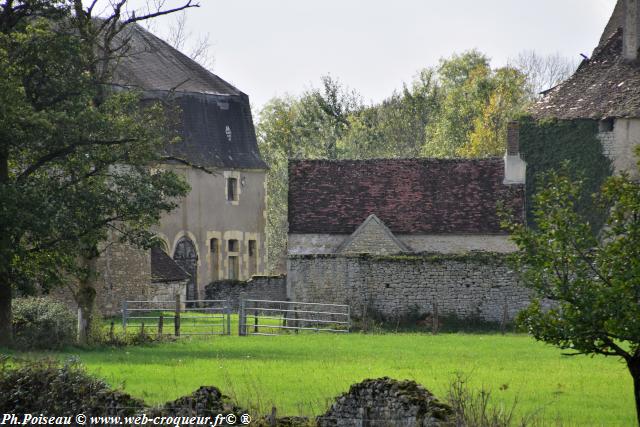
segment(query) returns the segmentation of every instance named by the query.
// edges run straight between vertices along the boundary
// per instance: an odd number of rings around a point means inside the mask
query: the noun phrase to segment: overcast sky
[[[377,102],[388,96],[404,82],[409,82],[419,69],[437,64],[439,58],[476,48],[490,56],[493,67],[502,65],[522,51],[532,49],[541,54],[559,53],[576,59],[580,53],[591,54],[617,0],[306,0],[200,0],[201,8],[188,11],[187,21],[193,36],[209,33],[214,61],[213,72],[248,94],[256,111],[272,97],[299,93],[306,89],[319,86],[320,76],[330,74],[361,94],[365,101]],[[167,22],[163,20],[157,32],[166,28]]]

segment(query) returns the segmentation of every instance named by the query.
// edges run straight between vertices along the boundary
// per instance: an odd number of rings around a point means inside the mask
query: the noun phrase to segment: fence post
[[[501,333],[503,336],[506,332],[506,327],[508,316],[508,311],[507,300],[506,295],[504,299],[502,318],[501,321],[500,329],[501,327]]]
[[[164,324],[163,318],[163,314],[161,311],[158,321],[158,329],[157,333],[158,337],[161,337],[163,334],[163,322]]]
[[[127,301],[123,301],[123,309],[122,307],[123,319],[122,321],[123,325],[123,330],[125,335],[126,335],[127,321],[127,314],[128,306]]]
[[[115,339],[114,334],[114,321],[111,321],[110,324],[109,337],[111,342],[114,342]]]
[[[180,337],[180,318],[181,306],[181,302],[180,293],[176,294],[175,314],[174,321],[174,329],[175,329],[174,333],[176,337]]]
[[[438,334],[439,327],[438,308],[437,300],[434,299],[433,306],[433,313],[432,328],[432,332],[434,335]]]
[[[231,335],[231,318],[230,320],[231,314],[231,310],[230,301],[226,299],[225,305],[226,303],[226,324],[227,326],[226,331],[226,335]]]
[[[258,333],[258,312],[257,308],[254,308],[254,333]]]
[[[239,331],[239,336],[246,336],[246,314],[245,310],[246,298],[246,293],[240,293],[239,300],[239,325],[238,323]]]

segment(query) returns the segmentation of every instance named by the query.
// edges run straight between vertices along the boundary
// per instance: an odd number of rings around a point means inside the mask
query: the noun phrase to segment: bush
[[[76,330],[76,319],[73,313],[63,304],[44,297],[24,298],[14,299],[12,303],[14,340],[16,347],[23,349],[58,349],[74,342]]]
[[[50,416],[62,416],[81,413],[88,415],[131,415],[143,407],[144,403],[124,393],[112,389],[103,381],[89,376],[73,359],[60,367],[57,361],[48,360],[20,361],[5,359],[0,366],[0,413],[24,414],[29,413],[41,413]]]

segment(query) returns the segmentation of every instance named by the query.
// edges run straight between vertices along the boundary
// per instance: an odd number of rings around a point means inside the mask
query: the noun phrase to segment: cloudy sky
[[[214,62],[213,71],[248,94],[256,110],[272,97],[299,93],[304,90],[319,85],[320,76],[329,74],[360,93],[366,101],[380,101],[413,77],[419,69],[437,64],[439,58],[476,48],[488,55],[494,66],[503,65],[523,50],[534,50],[541,54],[559,53],[567,57],[577,58],[580,53],[591,54],[617,0],[298,0],[200,0],[201,7],[187,12],[187,24],[193,40],[208,33]],[[163,34],[170,20],[159,21],[156,31]]]

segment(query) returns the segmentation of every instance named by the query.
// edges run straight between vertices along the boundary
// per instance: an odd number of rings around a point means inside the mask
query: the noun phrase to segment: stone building
[[[266,263],[265,243],[266,165],[259,155],[248,95],[212,73],[138,25],[130,25],[117,36],[128,46],[126,54],[118,62],[113,74],[112,87],[116,90],[140,90],[144,104],[160,100],[178,108],[168,110],[180,115],[167,118],[176,123],[180,141],[165,145],[163,158],[167,160],[153,167],[173,170],[185,178],[192,189],[174,211],[163,215],[154,230],[162,244],[161,248],[145,251],[118,242],[117,236],[112,236],[97,262],[96,307],[105,315],[118,315],[124,300],[173,300],[177,294],[184,300],[202,299],[205,295],[204,288],[211,281],[223,279],[246,280],[255,275],[264,275]],[[60,297],[74,304],[69,292],[58,292]]]
[[[562,120],[591,120],[599,122],[599,137],[603,146],[603,152],[611,161],[614,172],[619,173],[625,171],[638,179],[637,158],[634,150],[640,142],[640,6],[637,0],[618,0],[612,15],[602,35],[599,43],[589,59],[585,59],[571,77],[557,86],[546,91],[540,101],[530,110],[534,117],[539,119],[552,118]]]
[[[289,247],[287,288],[289,299],[312,302],[349,303],[356,317],[372,311],[387,319],[406,317],[411,313],[429,314],[438,306],[440,314],[489,321],[511,320],[528,302],[528,291],[518,285],[517,275],[505,264],[505,255],[516,249],[501,228],[498,208],[501,204],[518,218],[524,218],[524,174],[526,166],[519,156],[517,142],[517,128],[510,128],[509,152],[504,159],[401,159],[332,161],[322,160],[292,161],[289,166]]]
[[[179,107],[178,129],[181,139],[178,143],[167,145],[165,152],[167,161],[157,167],[171,169],[184,176],[192,190],[175,211],[163,216],[156,230],[163,243],[163,249],[191,276],[187,288],[187,299],[196,299],[204,295],[204,286],[216,279],[247,279],[256,274],[263,274],[265,267],[265,244],[264,240],[266,185],[265,181],[267,168],[258,151],[248,96],[139,26],[135,25],[128,29],[125,36],[129,41],[129,50],[116,69],[114,81],[116,85],[125,89],[141,90],[145,100],[162,99],[173,103]]]

